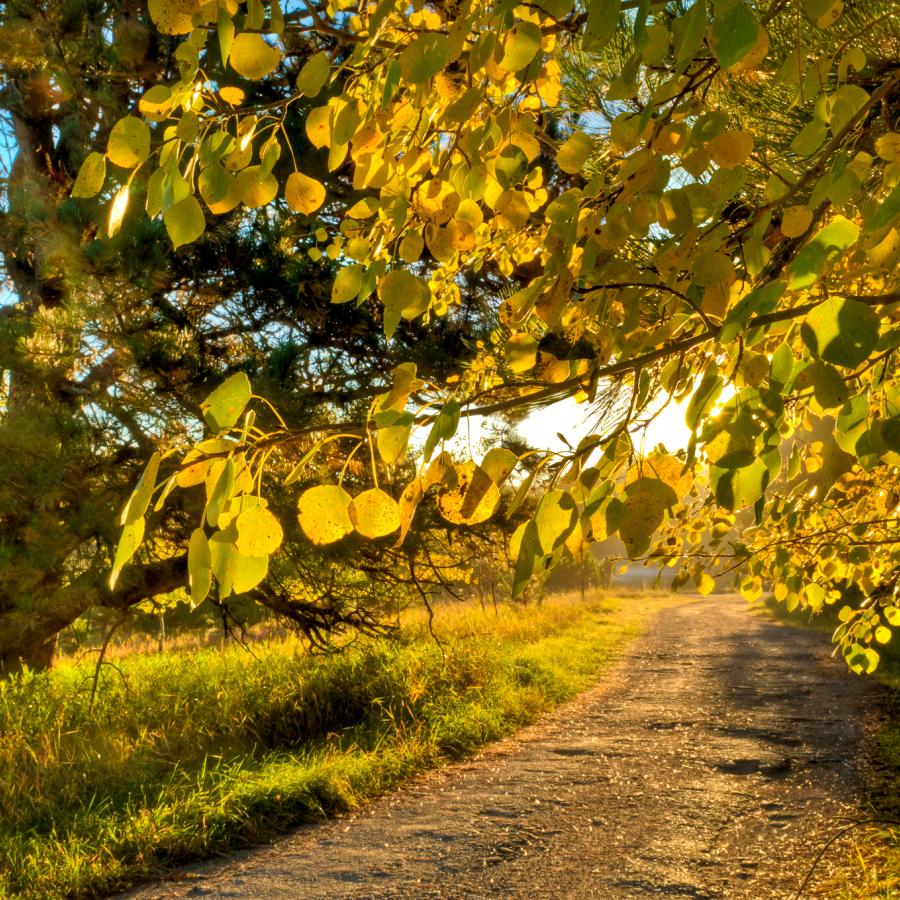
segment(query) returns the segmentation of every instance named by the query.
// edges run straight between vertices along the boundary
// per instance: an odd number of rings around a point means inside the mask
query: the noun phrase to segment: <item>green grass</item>
[[[444,652],[427,636],[423,616],[409,616],[398,639],[364,639],[339,654],[312,656],[296,641],[254,646],[252,656],[240,648],[129,656],[106,668],[93,710],[89,706],[91,663],[62,665],[49,674],[0,684],[0,895],[33,897],[92,896],[117,890],[184,862],[264,840],[295,825],[352,808],[426,769],[465,755],[509,733],[590,686],[638,631],[643,613],[660,603],[638,593],[627,599],[597,597],[583,605],[570,596],[551,599],[539,608],[484,613],[472,604],[439,608],[436,626]]]
[[[860,811],[860,820],[887,820],[900,823],[900,645],[900,635],[895,634],[890,645],[880,649],[881,661],[875,675],[854,677],[872,677],[883,687],[884,691],[868,757],[863,766],[866,807]],[[850,832],[851,846],[843,873],[818,888],[820,892],[837,900],[874,900],[900,897],[900,824],[861,825]],[[813,629],[829,639],[837,625],[837,618],[829,611],[815,618],[799,612],[790,614],[779,604],[772,601],[761,606],[768,614],[786,623]]]

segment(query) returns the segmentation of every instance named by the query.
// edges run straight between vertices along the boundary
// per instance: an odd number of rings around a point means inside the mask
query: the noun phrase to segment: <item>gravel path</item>
[[[792,897],[815,854],[844,817],[857,815],[857,744],[874,689],[829,658],[821,637],[755,617],[738,598],[711,598],[660,612],[628,655],[597,688],[511,739],[495,745],[477,758],[424,777],[352,815],[301,830],[271,846],[181,871],[171,880],[134,891],[132,898],[210,897],[219,898],[459,898]],[[820,866],[823,876],[842,853],[834,846]]]

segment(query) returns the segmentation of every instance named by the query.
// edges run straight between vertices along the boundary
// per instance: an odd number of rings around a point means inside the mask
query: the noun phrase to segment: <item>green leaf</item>
[[[386,464],[393,465],[403,457],[406,451],[414,421],[414,415],[410,412],[389,409],[375,415],[378,428],[376,441],[379,453]]]
[[[276,517],[265,507],[258,505],[243,510],[233,522],[237,532],[236,547],[242,555],[250,557],[263,557],[274,553],[282,543],[283,531]]]
[[[808,288],[817,282],[827,262],[835,258],[855,243],[859,235],[859,226],[842,216],[837,216],[814,236],[807,245],[800,250],[790,268],[789,288],[793,290]]]
[[[841,87],[829,98],[828,105],[830,109],[830,126],[833,134],[837,135],[843,131],[853,118],[869,101],[869,94],[860,86],[847,84]]]
[[[237,73],[250,80],[260,80],[275,71],[282,59],[282,54],[279,49],[268,44],[260,34],[254,33],[241,33],[233,39],[230,52],[230,64]]]
[[[398,503],[388,494],[379,488],[372,488],[353,498],[349,505],[348,514],[356,532],[365,538],[374,540],[390,536],[399,530],[401,525]]]
[[[415,38],[400,54],[398,60],[401,74],[404,80],[412,84],[424,84],[445,68],[450,59],[450,42],[446,35],[435,33],[426,33]]]
[[[229,57],[235,34],[235,27],[232,19],[224,5],[222,5],[218,8],[217,17],[217,34],[221,59],[223,67],[227,66]]]
[[[723,380],[719,373],[717,364],[713,363],[708,366],[700,383],[689,401],[685,415],[685,422],[690,430],[695,431],[708,411],[714,404],[720,393],[723,385]]]
[[[106,158],[102,153],[92,152],[85,159],[80,169],[74,185],[71,196],[75,198],[89,198],[94,196],[102,189],[106,174]]]
[[[188,565],[189,583],[192,606],[196,606],[203,602],[209,593],[212,581],[212,563],[210,547],[206,535],[202,528],[196,528],[191,536],[188,549]]]
[[[213,535],[209,543],[212,573],[219,585],[219,595],[222,600],[233,594],[243,594],[253,589],[267,576],[269,557],[249,557],[241,554],[235,543],[236,530],[233,524],[228,528]]]
[[[867,233],[876,232],[893,224],[900,214],[900,184],[898,184],[873,214],[866,218],[863,231]]]
[[[728,6],[723,15],[717,17],[712,26],[709,37],[711,49],[722,68],[727,70],[744,58],[755,46],[760,25],[753,11],[741,1]]]
[[[715,492],[716,500],[720,506],[731,511],[736,511],[756,503],[764,494],[770,479],[770,470],[763,460],[756,460],[748,466],[734,469],[722,469],[711,467],[711,479]]]
[[[116,122],[110,133],[107,150],[107,158],[114,164],[123,168],[131,169],[142,163],[149,156],[151,139],[149,128],[144,121],[132,116],[128,116]]]
[[[587,17],[584,30],[583,44],[586,50],[595,51],[602,49],[612,38],[618,25],[621,6],[619,0],[589,0],[587,7]]]
[[[540,50],[542,37],[541,28],[533,22],[518,21],[506,34],[503,41],[503,55],[500,61],[500,66],[509,72],[517,72],[530,64]]]
[[[164,224],[175,249],[195,241],[204,233],[206,225],[205,215],[197,199],[192,195],[183,198],[167,209],[164,214]]]
[[[441,409],[426,440],[423,452],[425,461],[430,460],[432,454],[441,440],[448,440],[454,436],[458,426],[460,414],[460,406],[458,402],[450,399]]]
[[[252,389],[246,373],[240,372],[234,374],[227,379],[206,398],[201,405],[201,411],[205,420],[214,431],[224,431],[233,427],[239,419],[252,395]]]
[[[299,93],[311,98],[316,97],[325,85],[330,73],[331,63],[327,52],[321,51],[308,60],[301,69],[297,79],[296,86]]]
[[[363,285],[363,267],[358,264],[352,264],[343,267],[338,271],[333,284],[330,303],[337,304],[345,303],[356,299]]]
[[[537,534],[537,528],[533,520],[527,523],[522,534],[513,573],[512,594],[514,599],[522,594],[525,588],[535,572],[536,565],[541,555],[541,549]]]
[[[154,452],[147,464],[137,485],[121,514],[120,525],[127,525],[144,516],[149,506],[155,488],[161,457],[158,452]]]
[[[353,532],[354,525],[349,516],[349,508],[352,498],[342,487],[333,485],[318,485],[305,491],[298,500],[298,521],[303,532],[310,541],[321,546],[337,542]]]
[[[815,398],[819,405],[825,410],[843,406],[850,397],[850,387],[837,369],[827,363],[816,361],[803,370],[798,376],[794,383],[795,389],[802,390],[811,387]]]
[[[124,526],[116,551],[109,581],[110,590],[114,588],[121,570],[133,557],[142,542],[145,530],[145,519],[139,518]]]
[[[533,518],[537,532],[538,542],[544,555],[548,555],[564,543],[578,523],[578,508],[573,498],[568,492],[556,489],[547,493],[541,498]]]
[[[880,323],[878,315],[867,305],[848,298],[829,297],[808,314],[801,328],[801,336],[811,352],[823,360],[846,367],[854,367],[866,360],[875,347],[878,340]]]
[[[689,10],[673,22],[672,27],[676,57],[676,68],[679,72],[684,70],[702,46],[707,27],[706,0],[695,0]]]

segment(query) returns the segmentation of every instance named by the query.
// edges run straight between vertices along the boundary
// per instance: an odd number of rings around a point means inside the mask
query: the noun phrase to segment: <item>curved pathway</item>
[[[712,597],[660,612],[619,665],[595,689],[512,738],[491,747],[475,759],[426,776],[349,816],[303,829],[269,847],[243,853],[229,861],[200,864],[129,895],[136,898],[208,897],[213,898],[563,898],[769,898],[793,896],[817,851],[845,818],[858,815],[857,743],[874,688],[831,659],[822,637],[753,616],[742,600]],[[817,869],[817,881],[842,854],[834,846]]]

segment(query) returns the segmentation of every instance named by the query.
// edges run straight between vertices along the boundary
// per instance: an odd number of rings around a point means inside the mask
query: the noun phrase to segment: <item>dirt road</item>
[[[430,775],[352,815],[305,829],[269,847],[183,871],[173,880],[141,889],[131,897],[297,898],[378,897],[515,898],[792,897],[817,850],[845,817],[857,815],[856,745],[873,688],[830,659],[821,638],[754,617],[738,599],[718,597],[663,611],[603,684],[516,737],[495,746],[476,759]],[[841,854],[834,848],[820,866],[822,875]]]

